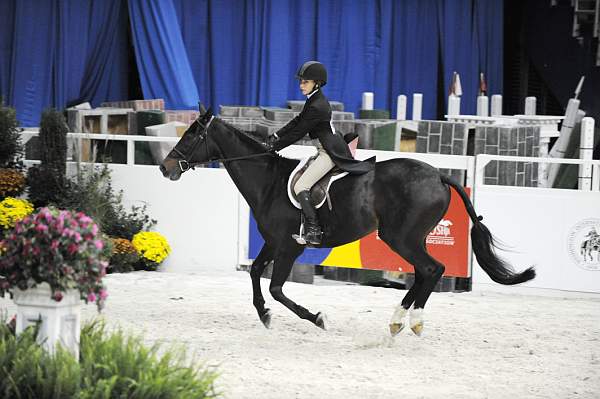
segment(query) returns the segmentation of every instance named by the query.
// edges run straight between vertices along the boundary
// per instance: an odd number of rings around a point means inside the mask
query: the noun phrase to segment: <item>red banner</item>
[[[451,189],[451,199],[448,211],[432,232],[428,235],[426,240],[428,252],[446,267],[444,275],[458,277],[469,277],[468,257],[469,245],[469,218],[464,205],[460,197],[455,191]],[[369,269],[408,272],[414,272],[413,267],[393,251],[378,237],[377,231],[360,240],[360,253],[362,268]],[[468,194],[471,189],[465,188]]]

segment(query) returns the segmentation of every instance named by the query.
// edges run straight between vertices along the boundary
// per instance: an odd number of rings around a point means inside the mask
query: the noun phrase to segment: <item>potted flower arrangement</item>
[[[58,341],[78,356],[80,320],[79,309],[81,301],[96,303],[100,311],[108,294],[101,280],[106,273],[107,262],[103,258],[104,243],[101,238],[97,225],[86,214],[51,208],[41,208],[40,210],[16,222],[13,229],[7,233],[0,243],[3,253],[0,259],[0,296],[10,292],[17,307],[17,333],[21,332],[29,325],[41,321],[39,339],[52,351]]]
[[[158,267],[166,258],[170,254],[171,249],[165,237],[156,232],[142,231],[134,235],[132,241],[132,245],[137,251],[141,258],[142,268],[146,270],[156,271]]]

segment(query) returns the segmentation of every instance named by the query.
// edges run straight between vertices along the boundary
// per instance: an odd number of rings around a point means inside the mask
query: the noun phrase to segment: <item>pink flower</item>
[[[63,293],[59,291],[56,291],[53,296],[53,299],[58,302],[62,300],[63,298]]]
[[[98,226],[95,224],[93,224],[92,227],[92,234],[95,236],[98,232]]]
[[[95,302],[96,300],[96,295],[92,292],[90,292],[87,297],[88,302]]]
[[[102,241],[100,240],[95,240],[94,243],[95,247],[99,250],[102,250],[104,245]]]
[[[59,242],[56,240],[52,240],[51,245],[51,249],[54,250],[58,248],[59,246]]]
[[[105,289],[101,289],[99,295],[101,300],[105,300],[108,296],[108,294],[106,290]]]
[[[71,255],[77,252],[78,250],[78,246],[76,244],[72,243],[68,246],[67,250],[70,255]]]
[[[74,234],[74,238],[76,242],[80,242],[82,237],[81,238],[81,234],[79,232],[75,232]]]
[[[48,230],[48,226],[44,224],[38,224],[35,229],[36,231],[41,232],[46,232]]]

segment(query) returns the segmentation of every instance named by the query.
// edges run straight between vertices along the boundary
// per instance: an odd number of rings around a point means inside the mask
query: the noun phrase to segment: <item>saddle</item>
[[[333,209],[329,195],[329,189],[334,181],[340,180],[349,173],[335,167],[330,171],[315,184],[313,186],[310,191],[312,205],[318,209],[327,201],[329,210]],[[311,163],[315,160],[317,155],[301,160],[299,164],[292,172],[288,180],[287,189],[289,198],[291,202],[296,208],[301,209],[301,206],[293,189],[294,185],[306,170]],[[345,134],[344,139],[349,146],[354,156],[358,139],[356,134]]]

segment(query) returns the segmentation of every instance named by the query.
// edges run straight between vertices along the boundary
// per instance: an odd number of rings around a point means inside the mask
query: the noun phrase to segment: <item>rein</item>
[[[273,156],[272,152],[265,152],[257,154],[252,154],[243,156],[226,158],[208,158],[208,129],[216,116],[212,116],[208,123],[203,127],[203,131],[198,136],[192,148],[191,153],[194,153],[198,144],[202,138],[205,138],[205,150],[208,160],[201,162],[189,162],[187,159],[188,157],[180,151],[175,148],[171,150],[184,159],[178,161],[179,166],[182,173],[190,169],[193,169],[197,166],[207,164],[213,162],[226,162],[260,157],[268,155]]]

